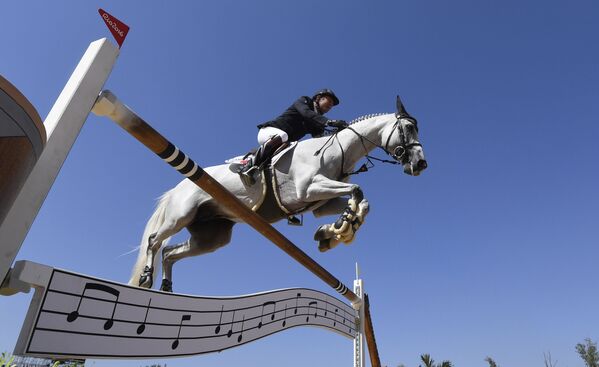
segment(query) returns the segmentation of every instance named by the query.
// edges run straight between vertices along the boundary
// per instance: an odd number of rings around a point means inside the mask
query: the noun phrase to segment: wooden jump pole
[[[341,282],[262,218],[231,193],[192,160],[119,100],[112,92],[105,90],[99,96],[92,112],[100,116],[106,116],[115,122],[148,148],[155,153],[202,189],[213,197],[225,207],[268,239],[302,265],[346,298],[357,308],[361,306],[362,300]]]
[[[360,321],[364,323],[364,332],[366,340],[368,347],[370,360],[373,367],[380,367],[381,365],[373,327],[370,311],[370,306],[368,294],[364,293],[364,301],[363,305],[364,309],[364,320]]]

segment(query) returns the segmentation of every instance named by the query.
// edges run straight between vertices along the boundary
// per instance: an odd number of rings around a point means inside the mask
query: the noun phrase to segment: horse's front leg
[[[317,230],[314,236],[315,240],[319,241],[319,251],[324,252],[335,247],[341,242],[348,244],[352,242],[356,232],[362,224],[369,210],[369,205],[358,185],[332,180],[317,175],[306,191],[306,201],[330,200],[329,202],[314,211],[315,216],[343,213],[335,223],[322,225]],[[349,200],[344,200],[339,197],[347,195],[351,195]]]
[[[315,217],[319,218],[320,217],[332,215],[338,215],[342,213],[348,204],[346,198],[340,198],[335,198],[328,201],[323,205],[312,211]]]

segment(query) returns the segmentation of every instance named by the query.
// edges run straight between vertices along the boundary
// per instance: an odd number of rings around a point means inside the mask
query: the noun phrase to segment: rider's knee
[[[289,139],[287,132],[284,131],[280,129],[269,126],[260,129],[258,135],[258,143],[261,145],[265,143],[269,140],[275,136],[279,136],[281,139],[283,143],[288,141]]]
[[[278,135],[281,139],[283,143],[287,142],[289,139],[288,134],[286,132],[282,132],[282,133]]]

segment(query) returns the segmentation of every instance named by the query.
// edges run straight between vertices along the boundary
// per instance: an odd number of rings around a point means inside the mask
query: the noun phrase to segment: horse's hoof
[[[144,268],[144,272],[140,275],[139,283],[138,281],[138,286],[144,288],[152,288],[153,284],[153,269],[147,266]]]
[[[327,240],[331,236],[327,236],[327,230],[329,225],[326,224],[324,225],[319,226],[314,235],[314,240],[317,241]]]
[[[152,275],[142,274],[140,277],[139,281],[138,286],[142,288],[148,288],[148,289],[152,288],[153,284]]]
[[[172,281],[171,281],[167,279],[163,279],[162,282],[160,289],[161,291],[168,292],[172,293],[173,291],[172,285]]]
[[[325,252],[331,249],[330,244],[330,239],[319,240],[319,244],[318,248],[320,252]]]

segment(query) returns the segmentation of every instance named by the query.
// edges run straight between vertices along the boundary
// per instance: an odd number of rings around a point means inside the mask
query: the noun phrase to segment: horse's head
[[[395,115],[396,120],[388,133],[384,147],[384,149],[392,155],[392,157],[403,165],[405,173],[410,175],[417,176],[427,167],[427,162],[424,157],[424,152],[418,138],[418,129],[417,120],[408,113],[402,103],[399,96],[397,96],[397,111]]]

